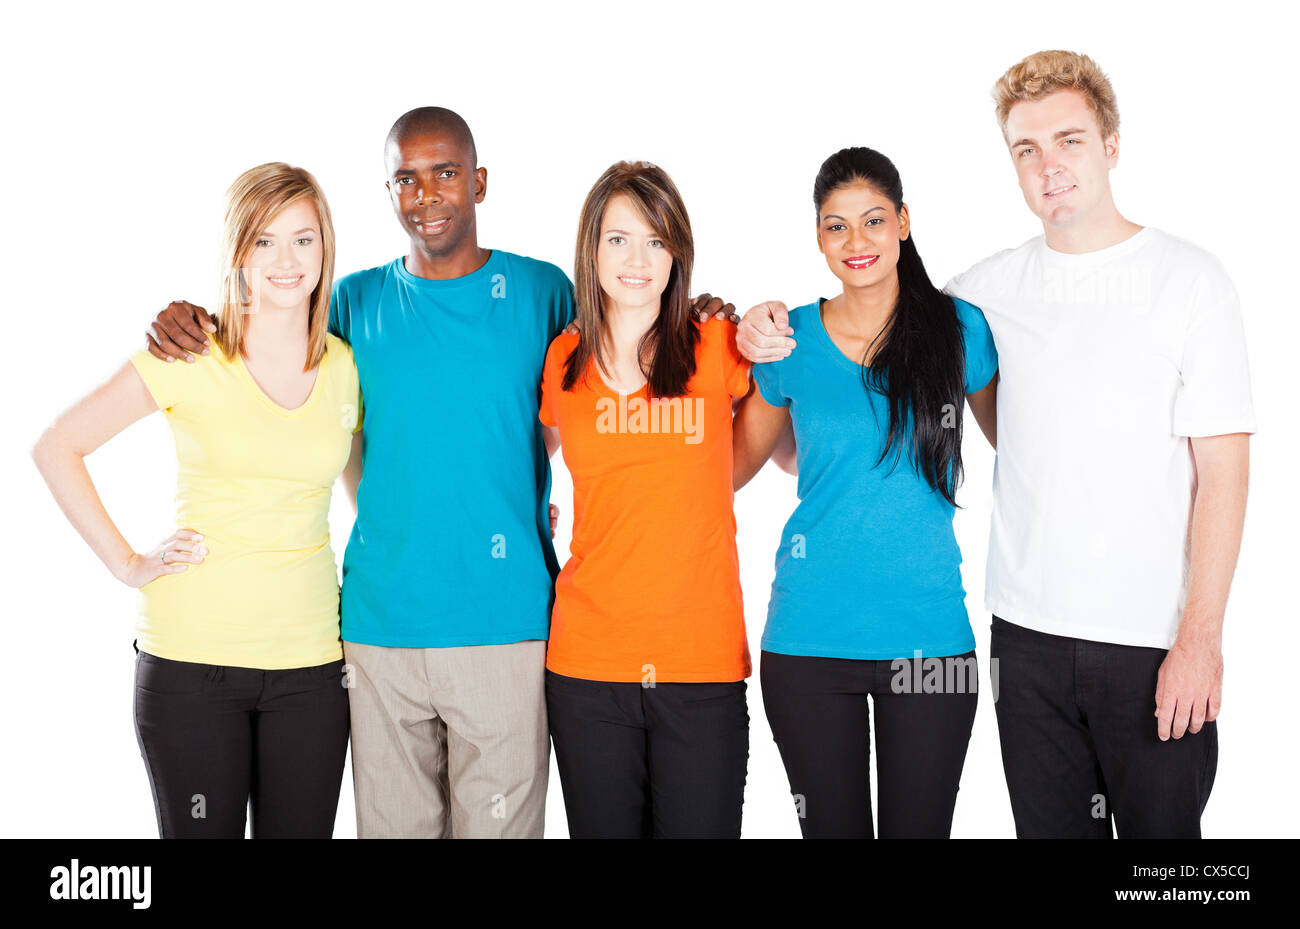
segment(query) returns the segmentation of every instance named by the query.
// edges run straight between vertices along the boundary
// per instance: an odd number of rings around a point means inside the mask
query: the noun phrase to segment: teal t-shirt
[[[883,397],[864,388],[861,365],[842,354],[823,327],[819,301],[790,311],[789,320],[798,346],[785,360],[754,366],[755,383],[768,404],[790,407],[797,448],[799,503],[782,532],[762,649],[792,655],[878,660],[957,655],[973,650],[975,643],[966,612],[960,571],[961,555],[952,526],[954,508],[920,476],[908,456],[895,456],[898,446],[877,466],[888,427],[888,409]],[[964,333],[966,393],[973,393],[988,385],[997,369],[997,357],[990,331],[980,310],[960,300],[953,301]]]
[[[401,259],[340,279],[333,290],[330,329],[352,345],[364,403],[362,476],[357,495],[357,517],[344,555],[341,603],[343,641],[382,646],[435,647],[498,644],[547,638],[553,579],[558,572],[547,516],[551,474],[537,414],[543,364],[549,344],[573,317],[573,288],[565,273],[551,264],[494,249],[484,267],[457,279],[435,281],[412,276]]]

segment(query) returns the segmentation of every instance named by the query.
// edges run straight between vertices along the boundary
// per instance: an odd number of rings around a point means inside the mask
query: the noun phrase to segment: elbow
[[[733,493],[739,490],[752,480],[756,470],[737,459],[733,471]]]
[[[38,470],[44,475],[48,475],[50,471],[58,460],[73,457],[83,458],[84,454],[69,446],[54,426],[50,426],[44,431],[31,448],[30,454]]]
[[[52,455],[55,442],[54,437],[54,429],[52,427],[46,429],[38,438],[31,448],[30,455],[39,471],[44,473]]]

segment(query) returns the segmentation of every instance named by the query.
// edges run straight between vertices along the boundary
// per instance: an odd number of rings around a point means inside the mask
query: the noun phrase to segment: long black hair
[[[961,447],[965,373],[964,340],[953,300],[932,284],[911,236],[901,241],[897,270],[899,289],[897,302],[889,320],[868,347],[862,361],[864,388],[885,398],[889,413],[887,437],[876,466],[905,447],[910,425],[911,441],[908,457],[928,484],[955,506],[955,492],[963,477]],[[891,201],[896,211],[903,205],[903,188],[897,168],[886,156],[870,148],[854,147],[838,151],[823,163],[816,178],[813,195],[819,222],[823,205],[833,190],[863,181]]]

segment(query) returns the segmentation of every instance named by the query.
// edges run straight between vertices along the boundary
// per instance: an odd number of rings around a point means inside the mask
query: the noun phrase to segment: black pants
[[[868,660],[795,656],[762,651],[760,671],[764,707],[786,770],[804,838],[873,838],[870,783],[871,721],[868,694],[875,709],[880,838],[948,838],[958,789],[978,699],[975,653],[934,659]]]
[[[563,676],[546,671],[546,698],[550,726],[571,838],[739,838],[749,745],[745,682],[705,683],[658,682],[653,688],[633,682],[599,682]]]
[[[348,696],[343,683],[343,659],[316,667],[269,671],[174,661],[139,651],[136,661],[134,714],[138,740],[154,796],[161,838],[242,838],[251,797],[253,838],[329,838],[332,834],[349,736]]]
[[[1119,838],[1200,838],[1200,818],[1214,782],[1218,757],[1216,724],[1208,721],[1199,732],[1160,742],[1154,713],[1157,675],[1167,650],[1097,642],[1042,633],[993,617],[990,655],[996,664],[995,699],[1005,773],[1018,835],[1023,838],[1111,838],[1113,819]]]

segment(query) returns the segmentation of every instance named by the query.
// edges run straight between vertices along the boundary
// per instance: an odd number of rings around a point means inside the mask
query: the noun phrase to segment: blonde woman
[[[229,189],[225,225],[221,308],[207,354],[189,364],[164,362],[141,350],[107,382],[68,410],[47,429],[34,448],[35,461],[65,515],[117,579],[140,590],[134,708],[138,740],[154,796],[161,837],[242,837],[251,799],[253,838],[331,836],[348,740],[348,701],[342,678],[337,574],[326,521],[333,482],[343,470],[350,494],[359,480],[361,411],[358,378],[349,346],[327,332],[335,239],[327,203],[314,178],[301,168],[273,162],[244,172]],[[120,533],[96,493],[83,458],[134,422],[162,409],[175,436],[179,470],[176,533],[146,552],[137,552]]]

